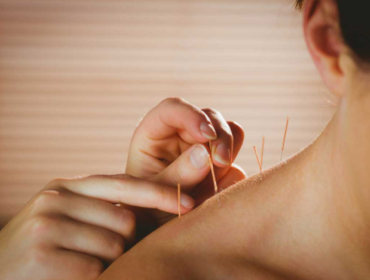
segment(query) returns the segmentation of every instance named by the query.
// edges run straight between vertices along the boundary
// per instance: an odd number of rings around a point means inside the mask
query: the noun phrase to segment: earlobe
[[[339,95],[343,95],[343,72],[339,63],[340,57],[345,45],[343,43],[340,31],[337,7],[333,0],[308,0],[304,8],[304,29],[305,37],[310,53],[324,81],[331,91]]]

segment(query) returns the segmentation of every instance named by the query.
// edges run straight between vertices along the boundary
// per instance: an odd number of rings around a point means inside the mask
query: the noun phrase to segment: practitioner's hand
[[[0,279],[96,279],[101,273],[105,264],[108,264],[117,259],[134,240],[136,223],[134,214],[130,211],[113,205],[120,203],[142,207],[157,208],[170,213],[177,213],[177,191],[171,187],[134,178],[128,175],[101,176],[100,175],[68,180],[58,179],[51,182],[25,206],[23,210],[0,232]],[[181,201],[186,202],[187,207],[181,207],[181,211],[185,213],[189,211],[189,205],[194,205],[193,199],[182,193]]]
[[[205,109],[201,110],[179,98],[170,98],[163,101],[146,115],[137,128],[132,138],[126,170],[127,174],[176,187],[179,182],[183,191],[193,196],[198,205],[214,194],[212,178],[210,173],[209,156],[210,151],[208,143],[212,139],[212,156],[218,183],[221,190],[245,178],[244,172],[232,164],[241,148],[244,138],[244,133],[241,127],[234,122],[227,122],[219,112],[211,109]],[[171,218],[165,213],[143,211],[155,218],[158,224],[162,224]]]

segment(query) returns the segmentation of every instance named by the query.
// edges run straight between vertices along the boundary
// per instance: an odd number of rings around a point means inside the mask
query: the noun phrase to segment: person
[[[98,279],[286,279],[324,280],[370,279],[370,209],[369,205],[370,195],[370,129],[370,31],[369,2],[357,0],[298,0],[297,5],[303,8],[303,29],[309,51],[325,83],[332,93],[340,97],[337,110],[329,124],[315,141],[301,152],[279,165],[236,184],[215,197],[211,198],[182,218],[173,220],[149,235],[128,252],[116,260]]]
[[[200,204],[210,196],[211,185],[208,140],[212,143],[213,162],[216,166],[217,179],[221,188],[225,188],[245,178],[243,171],[232,164],[242,145],[244,134],[240,126],[233,122],[226,122],[221,114],[209,109],[201,110],[178,98],[170,98],[163,101],[146,116],[136,130],[131,144],[126,174],[110,175],[97,175],[72,179],[56,179],[52,181],[29,201],[19,214],[10,221],[0,233],[0,279],[96,279],[106,267],[142,238],[155,229],[172,219],[178,213],[177,182],[182,186],[180,213],[185,214],[192,210],[196,204]]]

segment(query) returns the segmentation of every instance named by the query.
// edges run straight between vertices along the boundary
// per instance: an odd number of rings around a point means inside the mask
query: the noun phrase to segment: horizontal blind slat
[[[264,163],[267,168],[279,160],[286,115],[291,119],[287,137],[285,157],[296,153],[315,138],[327,123],[335,108],[336,100],[324,88],[307,52],[301,32],[301,17],[286,0],[188,0],[160,0],[156,1],[130,0],[87,1],[83,0],[0,0],[0,228],[39,190],[54,177],[70,177],[100,173],[114,174],[123,172],[131,137],[141,117],[164,98],[172,96],[182,97],[201,108],[211,107],[221,111],[227,120],[235,120],[243,126],[246,133],[245,142],[236,162],[250,174],[259,172],[252,146],[260,147],[262,135],[266,136]]]

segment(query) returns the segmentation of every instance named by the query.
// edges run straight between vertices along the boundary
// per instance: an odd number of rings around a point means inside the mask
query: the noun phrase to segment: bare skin
[[[111,175],[99,175],[69,179],[56,179],[49,183],[44,189],[34,196],[22,210],[0,233],[0,279],[97,279],[106,265],[110,264],[143,237],[177,215],[179,210],[183,216],[193,209],[196,203],[201,203],[211,195],[209,189],[213,192],[213,188],[209,183],[209,161],[208,138],[202,136],[200,123],[207,122],[206,131],[217,131],[217,136],[213,136],[212,146],[221,145],[234,151],[233,157],[229,159],[228,166],[221,165],[217,171],[219,187],[224,189],[245,178],[244,173],[232,163],[240,150],[243,140],[243,130],[236,124],[232,122],[227,123],[220,113],[210,110],[203,111],[180,99],[166,99],[146,116],[138,127],[129,154],[136,153],[136,162],[128,162],[128,172],[132,175],[141,175],[146,179],[140,179],[127,174]],[[183,185],[182,191],[191,192],[202,188],[202,192],[195,193],[190,196],[182,192],[180,196],[180,208],[178,208],[177,191],[174,187],[177,181]],[[157,166],[157,171],[149,174],[143,174],[141,168]],[[177,120],[172,117],[175,108]],[[151,137],[154,132],[155,138]]]
[[[341,97],[337,112],[330,123],[317,140],[303,151],[286,162],[267,171],[237,184],[220,194],[221,208],[214,197],[181,219],[175,219],[150,235],[130,251],[118,259],[99,279],[281,279],[323,279],[330,280],[353,279],[370,279],[370,267],[367,262],[370,258],[370,209],[369,205],[370,191],[368,187],[370,183],[370,128],[370,94],[369,73],[362,69],[340,38],[336,11],[332,0],[311,0],[306,2],[304,28],[310,52],[325,82],[332,91]]]
[[[214,194],[213,181],[210,172],[210,158],[212,158],[215,169],[216,178],[220,189],[224,189],[246,178],[244,172],[233,163],[237,156],[243,143],[244,137],[243,129],[234,122],[227,122],[219,112],[211,109],[200,109],[180,98],[168,98],[163,101],[146,115],[136,129],[132,138],[127,162],[126,173],[133,176],[177,188],[177,184],[181,184],[181,190],[191,195],[195,200],[195,204],[199,205]],[[139,239],[170,220],[176,215],[163,211],[129,207],[135,212],[137,219],[143,230],[139,230]],[[156,223],[151,228],[148,220]]]
[[[364,279],[370,278],[369,257],[369,208],[366,204],[368,194],[363,193],[370,180],[369,172],[365,172],[358,177],[359,170],[353,171],[352,164],[370,153],[358,155],[348,151],[356,147],[367,147],[370,135],[359,136],[365,133],[370,134],[369,130],[357,129],[351,125],[343,127],[343,121],[356,118],[355,114],[348,116],[344,109],[345,104],[341,104],[340,109],[325,131],[316,142],[301,153],[281,165],[233,186],[220,195],[221,208],[215,198],[210,200],[180,220],[177,219],[155,232],[118,260],[104,273],[102,279],[244,279],[248,276],[254,279]],[[344,137],[344,129],[352,129],[348,137]],[[367,159],[364,163],[364,172],[369,161]]]

